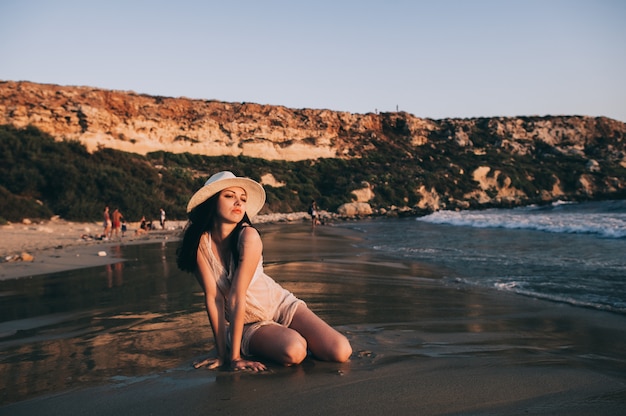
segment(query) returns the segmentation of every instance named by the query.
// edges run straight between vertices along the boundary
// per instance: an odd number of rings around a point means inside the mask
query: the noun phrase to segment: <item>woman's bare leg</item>
[[[263,357],[287,366],[299,364],[306,358],[307,350],[307,342],[297,331],[280,325],[268,325],[260,328],[251,336],[249,347],[250,353],[256,356]]]
[[[303,336],[306,341],[308,348],[315,357],[321,360],[328,361],[344,362],[348,360],[353,351],[347,338],[333,328],[315,314],[305,305],[299,305],[294,316],[290,327]]]

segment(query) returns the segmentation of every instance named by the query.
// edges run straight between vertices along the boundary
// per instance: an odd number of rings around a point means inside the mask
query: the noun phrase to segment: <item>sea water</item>
[[[364,231],[365,243],[370,248],[393,257],[428,263],[444,268],[446,285],[471,285],[569,304],[626,314],[626,201],[605,201],[580,203],[557,202],[546,206],[533,206],[511,209],[492,209],[477,211],[439,211],[425,217],[378,221],[369,221],[344,225]]]
[[[309,223],[262,225],[265,271],[307,303],[317,314],[349,336],[355,352],[350,365],[354,371],[404,360],[430,360],[440,357],[489,357],[497,366],[513,357],[517,363],[587,367],[623,376],[626,372],[624,357],[625,265],[624,202],[608,202],[596,204],[557,204],[553,206],[474,212],[438,212],[429,217],[341,222],[311,229]],[[111,254],[124,262],[51,274],[0,281],[0,406],[42,395],[106,383],[124,387],[170,369],[182,369],[184,380],[194,360],[215,352],[201,289],[193,276],[178,270],[175,263],[177,242],[170,240],[158,243],[107,247]],[[529,302],[519,294],[561,302],[553,309],[550,302]],[[582,310],[574,315],[580,305],[609,311]],[[318,371],[331,374],[332,368],[317,365]],[[565,225],[548,229],[546,225],[560,222]],[[573,218],[578,218],[579,228],[572,228]]]

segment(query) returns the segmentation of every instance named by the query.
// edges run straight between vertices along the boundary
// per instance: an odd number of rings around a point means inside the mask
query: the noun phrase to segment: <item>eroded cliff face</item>
[[[211,156],[224,155],[241,155],[263,159],[292,161],[325,158],[358,158],[385,147],[399,149],[420,164],[420,148],[455,145],[458,152],[479,155],[496,152],[504,157],[540,154],[541,146],[563,155],[588,159],[588,172],[578,178],[583,193],[590,195],[625,191],[625,177],[593,175],[610,166],[626,167],[626,124],[612,119],[580,116],[456,119],[435,120],[418,118],[406,113],[356,114],[326,110],[298,109],[248,103],[232,103],[141,95],[131,92],[112,91],[86,87],[73,87],[8,81],[0,83],[0,123],[21,127],[32,125],[60,140],[65,139],[78,140],[91,150],[104,147],[142,154],[159,150],[176,153],[187,152]],[[470,175],[476,187],[465,195],[465,199],[489,203],[507,201],[524,202],[524,194],[497,168],[486,163],[470,172],[457,171],[455,175]],[[426,186],[414,190],[423,197],[416,206],[423,209],[438,209],[447,207],[442,201],[450,199],[446,192]],[[543,199],[549,200],[564,195],[558,183],[564,178],[555,178],[553,189],[544,190]],[[453,166],[453,156],[441,162]],[[367,193],[372,199],[377,189],[372,187]],[[457,201],[457,206],[463,207],[463,201]]]
[[[297,160],[342,157],[350,157],[362,149],[353,146],[361,137],[380,130],[380,118],[374,115],[361,115],[323,110],[294,110],[283,107],[243,103],[231,103],[140,95],[130,92],[111,91],[84,87],[65,87],[25,82],[2,82],[0,86],[0,123],[21,127],[32,125],[58,138],[80,140],[90,151],[100,146],[142,154],[159,150],[177,153],[187,152],[211,156],[222,155],[242,155],[273,160]]]
[[[158,150],[177,153],[184,152],[207,155],[242,155],[273,160],[302,160],[329,157],[351,158],[371,150],[373,141],[389,139],[390,133],[409,138],[413,147],[427,144],[433,134],[446,135],[461,147],[474,147],[478,153],[485,145],[496,146],[517,154],[526,154],[537,139],[566,153],[586,156],[586,147],[599,145],[598,141],[606,137],[625,136],[626,124],[606,118],[574,117],[463,119],[430,120],[418,118],[406,113],[356,114],[326,110],[298,109],[249,103],[231,103],[180,98],[159,97],[85,87],[73,87],[10,81],[0,83],[0,123],[21,127],[32,125],[60,139],[79,140],[91,151],[100,146],[142,154]],[[607,149],[613,159],[618,159],[626,166],[623,142],[621,148],[614,146]],[[499,140],[491,143],[475,142],[477,128]]]

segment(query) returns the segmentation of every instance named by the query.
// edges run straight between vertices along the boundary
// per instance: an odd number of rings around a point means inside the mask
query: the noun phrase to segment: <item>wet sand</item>
[[[184,225],[183,221],[171,221],[164,231],[160,229],[137,235],[138,223],[131,225],[125,235],[118,235],[109,240],[98,239],[103,230],[100,224],[87,222],[82,223],[59,220],[51,220],[38,223],[0,225],[0,280],[12,279],[53,273],[68,270],[116,263],[120,261],[111,251],[111,247],[123,245],[152,243],[176,239]],[[21,256],[25,253],[33,258],[25,262]]]
[[[391,260],[359,247],[360,235],[342,227],[323,226],[312,232],[306,224],[268,225],[259,226],[264,236],[266,272],[305,301],[316,312],[349,337],[355,351],[348,364],[323,363],[310,358],[298,367],[286,368],[270,364],[269,372],[257,374],[192,369],[193,362],[211,353],[212,340],[199,289],[192,278],[177,271],[173,262],[174,243],[170,239],[142,245],[110,246],[114,256],[124,262],[23,279],[1,281],[2,319],[0,326],[0,415],[25,415],[40,412],[50,415],[80,414],[91,415],[247,414],[268,415],[285,414],[440,415],[444,414],[485,415],[552,414],[565,415],[620,414],[626,406],[626,318],[619,315],[531,299],[505,293],[444,284],[440,277],[446,272],[434,266]]]

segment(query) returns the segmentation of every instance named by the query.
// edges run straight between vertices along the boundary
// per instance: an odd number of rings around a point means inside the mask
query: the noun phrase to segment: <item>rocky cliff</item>
[[[588,195],[623,195],[626,188],[626,124],[612,119],[575,116],[457,119],[432,120],[419,118],[406,113],[356,114],[326,110],[294,109],[278,106],[163,97],[85,87],[74,87],[8,81],[0,83],[0,123],[17,127],[34,126],[58,139],[79,140],[89,151],[102,147],[142,154],[159,150],[175,153],[187,152],[205,155],[240,155],[271,160],[293,161],[324,158],[355,159],[383,149],[396,149],[416,164],[425,163],[423,149],[428,149],[431,161],[433,149],[448,148],[440,162],[452,174],[471,178],[476,187],[462,197],[485,203],[504,201],[524,202],[525,195],[498,166],[493,166],[493,158],[485,157],[485,163],[474,167],[471,172],[449,168],[455,165],[455,155],[499,155],[503,159],[519,157],[542,157],[542,165],[551,157],[559,156],[586,159],[587,171],[579,174],[580,193]],[[415,190],[421,196],[419,208],[437,209],[445,207],[446,192],[424,185]],[[555,176],[552,187],[543,191],[542,199],[547,201],[566,194],[559,185],[565,178]],[[364,194],[372,195],[377,191],[370,185],[364,185]],[[365,199],[356,190],[354,200]]]
[[[187,152],[206,155],[242,155],[273,160],[296,160],[355,156],[362,149],[354,148],[354,144],[362,142],[362,137],[381,130],[381,118],[375,115],[362,115],[322,110],[294,110],[283,107],[243,103],[232,103],[141,95],[130,92],[111,91],[85,87],[66,87],[25,82],[1,82],[0,87],[0,123],[21,127],[32,125],[58,138],[80,140],[90,151],[101,146],[142,154],[158,150],[176,153]]]

